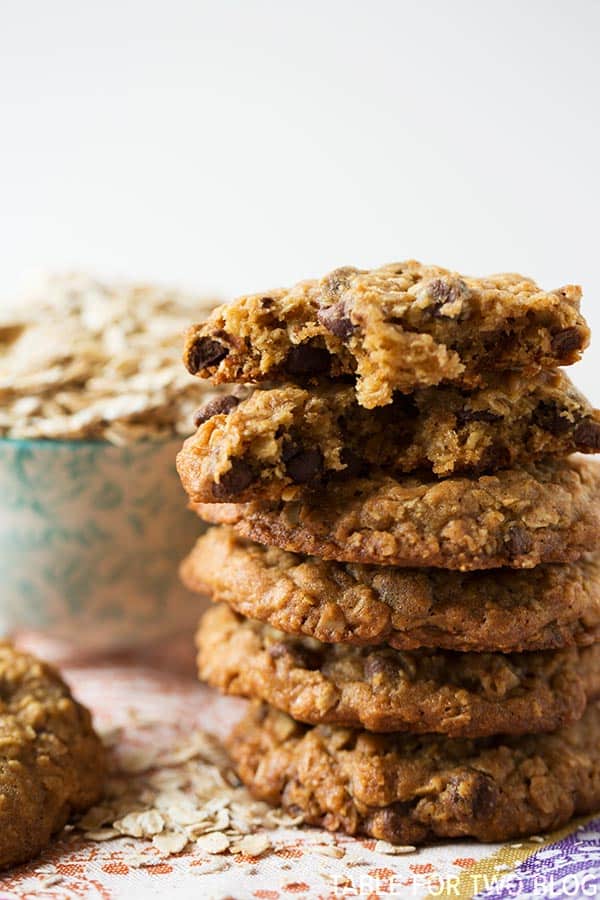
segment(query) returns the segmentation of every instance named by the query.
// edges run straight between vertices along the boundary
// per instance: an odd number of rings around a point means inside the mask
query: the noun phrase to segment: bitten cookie
[[[359,727],[382,732],[442,733],[451,736],[481,737],[496,734],[529,734],[552,731],[576,721],[582,715],[588,700],[600,696],[600,644],[580,649],[506,655],[499,653],[461,653],[439,650],[400,651],[383,647],[358,647],[341,644],[322,644],[312,639],[292,637],[263,624],[242,618],[223,603],[204,614],[197,635],[199,677],[225,693],[266,701],[301,722]]]
[[[198,410],[195,420],[199,427],[195,435],[187,439],[178,457],[178,468],[184,487],[192,500],[203,502],[291,499],[305,489],[323,489],[329,482],[369,474],[375,467],[395,474],[425,469],[439,475],[491,473],[499,469],[530,463],[545,456],[564,457],[575,451],[590,453],[600,452],[600,416],[561,372],[544,372],[529,378],[513,375],[492,379],[486,388],[468,393],[455,388],[427,388],[408,396],[398,395],[391,404],[368,411],[357,403],[352,386],[323,384],[311,389],[288,385],[276,389],[255,390],[243,400],[231,395],[215,399]]]
[[[465,573],[435,569],[413,569],[340,563],[308,557],[246,541],[226,527],[214,527],[201,536],[181,567],[182,579],[191,590],[210,594],[215,602],[225,601],[231,608],[249,618],[259,620],[292,635],[304,635],[326,642],[375,645],[385,643],[400,649],[435,647],[458,650],[509,652],[558,648],[594,643],[600,639],[600,558],[596,555],[568,565],[541,565],[531,570],[503,569]]]
[[[569,562],[596,548],[600,531],[600,465],[577,458],[506,470],[476,478],[421,479],[411,476],[396,479],[383,474],[329,485],[323,492],[308,492],[294,502],[233,504],[201,503],[194,506],[202,518],[213,523],[231,525],[239,534],[265,544],[338,561],[405,566],[435,566],[450,569],[471,570],[506,566],[529,569],[543,562]]]
[[[307,823],[402,844],[418,844],[433,840],[471,836],[482,841],[501,841],[560,827],[575,815],[600,809],[600,706],[591,703],[580,722],[555,733],[520,737],[492,737],[475,740],[396,734],[383,735],[337,727],[300,725],[284,714],[262,705],[255,706],[230,737],[228,748],[241,779],[259,799],[278,804]]]
[[[281,289],[243,297],[216,309],[206,322],[192,327],[188,333],[184,358],[189,371],[217,382],[301,381],[319,376],[335,377],[348,376],[355,380],[358,403],[367,408],[389,404],[396,389],[404,393],[445,382],[472,388],[481,382],[481,375],[491,370],[551,368],[575,362],[589,341],[589,330],[579,311],[581,288],[571,285],[545,293],[532,280],[513,273],[480,278],[463,276],[438,267],[407,261],[369,270],[341,267],[319,280],[304,281],[289,290]]]
[[[0,652],[0,866],[5,867],[26,861],[38,855],[72,815],[86,810],[100,799],[105,770],[103,745],[93,730],[89,712],[73,699],[68,688],[52,668],[30,656],[19,652],[7,644],[1,644]]]

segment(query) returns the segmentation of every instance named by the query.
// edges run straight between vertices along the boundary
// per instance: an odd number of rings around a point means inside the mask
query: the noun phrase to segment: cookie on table
[[[93,729],[89,712],[72,698],[70,691],[53,668],[7,644],[0,644],[0,867],[6,867],[29,860],[39,854],[72,815],[84,812],[101,798],[105,768],[104,749]]]
[[[595,555],[566,565],[541,565],[531,570],[503,569],[465,573],[435,569],[415,569],[342,563],[304,556],[246,541],[227,527],[214,527],[201,536],[181,567],[182,579],[191,590],[210,594],[215,602],[226,602],[234,611],[293,635],[303,635],[323,642],[368,645],[388,644],[399,649],[434,647],[463,651],[517,652],[589,645],[600,640],[600,555]]]
[[[243,400],[231,395],[208,402],[196,415],[197,433],[187,439],[178,457],[178,469],[184,486],[191,499],[198,502],[243,502],[255,499],[289,499],[307,489],[320,489],[330,482],[367,474],[377,467],[395,474],[426,469],[441,477],[461,473],[476,474],[526,464],[546,456],[564,457],[575,451],[589,453],[600,452],[600,411],[595,411],[564,374],[556,371],[526,378],[516,375],[492,378],[485,388],[468,393],[452,387],[423,389],[410,396],[398,395],[390,405],[367,411],[357,403],[352,386],[325,383],[311,389],[289,385],[267,390],[256,389]]]
[[[500,841],[561,827],[576,815],[600,810],[600,706],[593,702],[579,722],[554,733],[514,737],[499,736],[474,740],[429,735],[381,734],[330,726],[305,726],[264,705],[255,706],[232,733],[227,746],[241,779],[257,798],[279,805],[309,824],[320,825],[331,831],[361,834],[399,844],[419,844],[436,839],[472,837],[482,841]]]
[[[400,651],[385,647],[359,647],[341,644],[324,644],[305,637],[292,637],[259,622],[242,618],[224,603],[209,610],[203,617],[197,635],[199,677],[225,693],[265,701],[304,723],[359,727],[378,732],[440,733],[455,737],[480,737],[496,734],[522,734],[552,731],[579,720],[589,700],[600,697],[600,644],[584,648],[508,655],[499,653],[462,653],[440,650]]]
[[[367,409],[390,403],[395,390],[405,393],[444,382],[467,387],[477,386],[490,370],[522,369],[529,372],[575,362],[589,342],[589,329],[579,311],[581,288],[571,285],[545,293],[530,279],[514,273],[478,278],[463,276],[442,268],[407,260],[367,271],[349,267],[337,269],[320,280],[303,281],[288,290],[282,289],[242,297],[215,310],[205,322],[192,327],[188,332],[184,357],[189,372],[219,382],[301,381],[321,376],[334,378],[349,377],[355,382],[358,402]]]
[[[222,503],[199,503],[192,506],[207,522],[230,525],[243,537],[292,551],[340,561],[403,566],[433,566],[464,571],[498,567],[531,568],[543,562],[569,562],[596,548],[600,534],[600,465],[577,457],[566,460],[543,462],[475,478],[453,477],[442,480],[409,476],[394,478],[384,473],[330,484],[322,491],[308,492],[293,502],[232,504]]]

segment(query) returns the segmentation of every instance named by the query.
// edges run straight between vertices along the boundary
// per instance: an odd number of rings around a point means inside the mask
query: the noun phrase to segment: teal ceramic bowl
[[[198,618],[199,600],[184,589],[178,578],[178,566],[201,531],[199,519],[186,508],[186,498],[175,470],[175,456],[182,440],[151,441],[120,447],[104,442],[0,439],[0,633],[8,636],[19,630],[36,630],[81,652],[120,650],[148,643],[193,626]]]

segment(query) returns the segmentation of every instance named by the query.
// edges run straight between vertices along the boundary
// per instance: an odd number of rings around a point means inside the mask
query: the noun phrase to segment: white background
[[[144,0],[0,0],[0,258],[2,262],[0,297],[13,296],[31,270],[83,267],[101,275],[153,279],[228,295],[292,282],[343,264],[369,266],[412,256],[475,274],[514,269],[533,276],[546,288],[577,281],[585,287],[584,310],[600,336],[598,244],[600,207],[599,165],[600,3],[593,0],[371,2]],[[574,378],[600,404],[600,356],[592,348]]]

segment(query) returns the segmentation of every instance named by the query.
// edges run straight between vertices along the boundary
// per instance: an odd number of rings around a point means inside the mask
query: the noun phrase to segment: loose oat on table
[[[191,590],[210,595],[215,602],[226,602],[230,607],[248,618],[260,620],[288,633],[308,636],[324,642],[342,642],[360,645],[389,644],[399,649],[437,647],[445,649],[508,652],[548,649],[590,644],[600,639],[600,556],[594,555],[568,565],[541,565],[529,570],[507,569],[464,573],[439,569],[412,569],[389,566],[369,566],[328,561],[246,541],[226,527],[214,527],[201,537],[181,567],[182,580]]]
[[[206,390],[186,373],[181,361],[184,332],[193,316],[208,314],[214,303],[208,299],[144,284],[105,283],[82,274],[50,277],[0,316],[0,436],[15,438],[104,439],[120,444],[144,439],[191,433],[193,413],[199,403],[216,392]]]
[[[588,701],[600,696],[600,644],[580,649],[514,654],[490,653],[462,653],[440,650],[398,651],[388,647],[358,647],[346,644],[324,644],[309,638],[289,636],[264,624],[241,618],[224,603],[205,612],[197,634],[199,677],[225,693],[265,701],[301,722],[365,728],[377,732],[443,733],[451,736],[480,737],[496,734],[524,734],[553,731],[580,719]]]
[[[252,798],[239,781],[223,748],[213,736],[199,729],[167,746],[146,746],[142,749],[120,747],[113,734],[107,736],[112,749],[110,772],[104,798],[75,824],[88,840],[103,841],[126,837],[135,838],[135,846],[125,858],[129,866],[150,866],[193,845],[211,857],[223,857],[223,863],[215,868],[212,862],[197,870],[197,874],[206,874],[226,867],[227,854],[243,853],[249,856],[259,856],[271,849],[271,840],[260,830],[302,823],[302,817],[288,815]],[[138,723],[137,728],[153,728],[156,722]]]
[[[469,392],[449,387],[421,389],[409,396],[397,395],[393,403],[367,411],[357,403],[352,386],[324,384],[308,389],[290,385],[269,389],[254,389],[246,399],[226,396],[203,406],[197,414],[198,431],[185,442],[178,456],[178,469],[185,489],[192,500],[202,502],[290,499],[308,489],[321,489],[329,483],[369,473],[375,467],[394,473],[428,470],[439,476],[487,473],[550,456],[563,457],[575,451],[589,453],[600,452],[600,411],[594,410],[564,374],[554,371],[527,378],[514,374],[491,378],[485,388]]]
[[[304,281],[289,289],[278,289],[242,297],[216,309],[206,321],[192,327],[188,333],[185,356],[189,371],[217,383],[278,381],[305,382],[320,376],[354,379],[358,403],[367,408],[389,404],[396,389],[404,393],[445,382],[473,388],[489,371],[519,368],[528,372],[576,362],[589,341],[589,329],[579,311],[581,289],[575,284],[544,292],[533,280],[514,273],[475,278],[411,260],[368,270],[346,267],[337,269],[319,280]]]
[[[415,845],[435,840],[470,836],[483,841],[502,841],[531,834],[534,830],[559,828],[574,816],[600,809],[600,706],[594,702],[577,724],[554,733],[512,737],[499,736],[472,740],[431,735],[378,734],[332,726],[304,726],[265,705],[257,704],[234,730],[227,744],[240,776],[257,797],[304,816],[306,821],[334,831],[363,834],[401,846]]]

